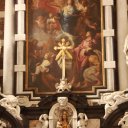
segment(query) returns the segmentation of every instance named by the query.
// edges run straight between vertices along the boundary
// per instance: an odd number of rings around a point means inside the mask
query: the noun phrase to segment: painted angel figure
[[[84,113],[80,113],[79,112],[78,117],[79,118],[77,124],[77,128],[87,128],[88,120],[87,115]]]
[[[48,128],[49,126],[48,115],[46,114],[42,114],[39,118],[40,123],[41,121],[42,127],[43,128]]]

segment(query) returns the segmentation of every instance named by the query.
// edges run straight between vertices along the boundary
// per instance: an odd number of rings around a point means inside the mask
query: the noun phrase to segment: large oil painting
[[[95,88],[102,88],[104,80],[103,57],[103,49],[102,28],[103,24],[102,19],[102,15],[101,0],[27,0],[26,25],[27,39],[27,48],[26,52],[27,56],[27,68],[26,79],[25,90],[35,90],[35,94],[51,94],[56,93],[55,84],[60,82],[62,71],[62,64],[61,59],[55,59],[59,52],[54,50],[54,46],[58,46],[63,42],[68,45],[70,44],[73,47],[66,53],[70,56],[66,58],[66,66],[65,64],[66,71],[66,75],[67,81],[72,84],[72,91],[75,93],[93,93]],[[72,56],[72,59],[69,57]]]

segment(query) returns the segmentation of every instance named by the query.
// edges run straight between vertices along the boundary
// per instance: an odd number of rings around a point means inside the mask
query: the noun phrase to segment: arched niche
[[[60,107],[59,103],[57,103],[53,105],[49,112],[49,128],[56,128],[57,118],[55,114],[55,110]],[[73,113],[72,117],[71,118],[72,122],[71,120],[71,124],[72,128],[77,128],[77,112],[75,108],[72,104],[68,102],[66,106],[66,107],[71,109]]]

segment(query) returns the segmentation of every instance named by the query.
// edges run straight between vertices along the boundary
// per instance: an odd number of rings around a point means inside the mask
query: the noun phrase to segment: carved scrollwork
[[[12,95],[5,95],[0,92],[0,95],[3,97],[0,101],[0,105],[6,109],[10,114],[19,120],[23,120],[22,119],[20,115],[20,108],[18,104],[18,100],[17,97],[16,97]]]
[[[112,112],[118,108],[118,104],[119,105],[123,103],[128,101],[128,96],[126,92],[128,91],[126,90],[122,91],[118,91],[110,93],[104,93],[101,97],[101,101],[99,102],[103,102],[101,103],[105,104],[105,114],[103,118],[106,119]]]

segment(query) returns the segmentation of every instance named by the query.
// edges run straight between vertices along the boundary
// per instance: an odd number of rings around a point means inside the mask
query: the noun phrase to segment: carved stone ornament
[[[31,105],[28,97],[26,96],[17,96],[19,105],[20,106],[30,107]]]
[[[105,114],[103,118],[106,119],[112,112],[118,108],[118,105],[123,103],[127,101],[128,101],[128,96],[126,92],[128,91],[126,90],[122,91],[118,91],[110,93],[104,93],[101,97],[100,104],[105,104]]]
[[[12,95],[5,95],[0,92],[0,96],[4,97],[0,100],[0,105],[6,109],[6,111],[7,111],[13,116],[19,120],[23,120],[22,119],[20,115],[20,108],[18,104],[18,100],[17,97],[16,97]]]
[[[65,107],[66,106],[68,102],[68,98],[66,97],[58,97],[57,100],[60,106]]]
[[[67,83],[67,79],[62,80],[61,78],[60,83],[56,83],[55,86],[58,93],[60,93],[66,91],[70,91],[72,87],[73,86],[69,83]]]
[[[87,128],[88,120],[87,115],[84,113],[79,113],[78,116],[77,128]]]
[[[125,112],[123,119],[122,117],[118,124],[118,126],[121,126],[121,128],[128,128],[128,112]]]
[[[128,66],[128,36],[127,34],[124,45],[124,50],[123,50],[125,54],[126,58],[126,63]]]
[[[47,114],[42,114],[39,118],[40,123],[41,121],[41,128],[48,128],[49,126],[49,122],[48,118],[49,118]]]

